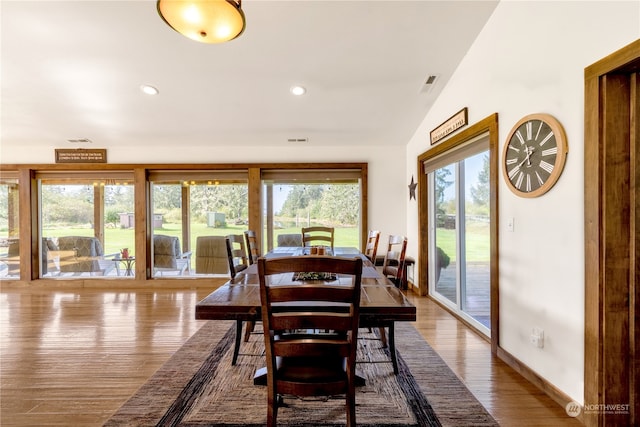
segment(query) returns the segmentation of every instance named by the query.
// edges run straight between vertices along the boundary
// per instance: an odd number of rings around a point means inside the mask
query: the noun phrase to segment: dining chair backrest
[[[313,246],[315,241],[315,244],[320,244],[330,246],[332,250],[334,246],[334,227],[314,226],[312,227],[303,227],[301,232],[302,236],[303,246]]]
[[[405,236],[395,235],[390,235],[382,269],[383,275],[390,278],[398,287],[403,279],[405,256],[407,244],[407,239]]]
[[[227,255],[228,256],[229,270],[231,278],[235,278],[236,274],[244,270],[248,267],[247,257],[243,235],[232,234],[226,236]]]
[[[244,234],[246,242],[246,246],[249,263],[250,265],[256,263],[258,258],[260,257],[260,248],[259,248],[255,231],[251,230],[245,230]]]
[[[365,250],[365,256],[375,265],[380,234],[379,230],[370,230],[368,234]]]
[[[268,397],[267,427],[276,426],[278,403],[278,395],[288,394],[299,396],[325,396],[345,394],[347,410],[347,426],[355,426],[355,370],[362,272],[362,258],[338,258],[326,256],[299,256],[267,259],[258,258],[258,271],[260,283],[261,311],[263,324],[266,356]],[[329,281],[294,282],[296,272],[319,272],[336,274],[340,283],[333,284]],[[271,275],[278,275],[276,285],[271,286]]]

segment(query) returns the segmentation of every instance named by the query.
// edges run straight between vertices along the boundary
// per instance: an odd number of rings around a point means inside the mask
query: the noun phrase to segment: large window
[[[300,238],[302,226],[326,224],[335,228],[335,245],[360,248],[366,228],[367,167],[366,163],[338,163],[286,164],[230,164],[142,165],[138,164],[78,165],[9,165],[0,172],[0,278],[9,280],[80,279],[89,283],[96,278],[103,285],[113,279],[127,279],[141,283],[153,278],[158,283],[175,279],[189,279],[192,284],[211,284],[210,277],[228,277],[229,265],[224,237],[234,235],[243,238],[246,230],[253,230],[264,252],[276,246],[279,235],[290,234]],[[18,178],[24,181],[18,191]]]
[[[360,247],[361,237],[361,209],[362,193],[360,171],[274,171],[263,172],[263,230],[265,238],[263,240],[263,250],[270,250],[278,245],[279,236],[282,241],[292,241],[287,236],[301,236],[301,228],[318,225],[335,227],[334,246],[353,247]],[[286,242],[285,246],[292,244]]]
[[[19,239],[20,239],[19,224],[18,180],[6,172],[0,176],[0,278],[14,279],[19,278],[20,268]]]
[[[225,254],[219,251],[214,242],[207,241],[207,236],[225,236],[233,234],[243,235],[248,223],[248,192],[246,171],[158,171],[150,174],[151,186],[152,225],[153,241],[152,247],[153,277],[169,277],[202,276],[227,274]]]
[[[123,251],[128,252],[132,257],[135,244],[134,209],[134,195],[131,177],[126,174],[115,174],[107,179],[108,174],[90,176],[80,173],[72,179],[73,174],[68,173],[63,176],[52,174],[44,174],[39,177],[40,217],[40,276],[58,278],[123,276],[132,278],[134,265],[121,261]]]

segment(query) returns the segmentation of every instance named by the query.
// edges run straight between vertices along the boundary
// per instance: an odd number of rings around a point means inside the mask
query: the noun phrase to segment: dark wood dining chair
[[[312,227],[303,227],[301,232],[303,245],[304,247],[311,246],[321,244],[321,245],[330,246],[333,251],[334,245],[334,227],[314,226]]]
[[[382,274],[390,279],[396,286],[400,287],[403,279],[405,258],[407,243],[407,239],[405,236],[395,235],[390,235],[386,252],[382,268]]]
[[[267,427],[276,427],[278,407],[282,394],[301,396],[329,396],[346,394],[346,425],[356,427],[355,402],[355,371],[361,288],[362,258],[351,259],[322,256],[297,256],[258,260],[262,317],[266,352],[268,398]],[[292,272],[319,272],[340,274],[340,284],[322,281],[294,282]],[[279,275],[277,285],[271,286],[269,278],[273,275]],[[352,286],[347,286],[343,275],[350,275]],[[318,333],[312,331],[331,331]]]
[[[248,267],[247,258],[243,235],[229,235],[225,237],[225,239],[230,278],[235,279],[236,275]],[[232,357],[232,365],[236,364],[239,352],[241,341],[243,320],[236,320],[236,331],[233,356]],[[254,322],[248,322],[247,328],[253,330],[254,326]],[[251,331],[245,333],[246,341],[248,341]]]
[[[378,230],[369,230],[368,236],[364,253],[367,258],[375,265],[378,245],[379,241],[380,233]]]
[[[240,272],[244,270],[248,267],[247,256],[243,235],[226,235],[226,242],[228,259],[230,275],[232,279]]]
[[[257,260],[260,256],[260,249],[258,244],[256,235],[255,231],[251,230],[245,230],[244,233],[249,264],[251,265],[257,262]]]
[[[259,248],[255,231],[251,230],[246,230],[244,234],[246,242],[246,246],[249,263],[251,265],[257,262],[257,260],[260,256],[260,248]],[[251,321],[247,321],[245,327],[244,341],[247,342],[249,341],[251,334],[255,328],[255,322]]]

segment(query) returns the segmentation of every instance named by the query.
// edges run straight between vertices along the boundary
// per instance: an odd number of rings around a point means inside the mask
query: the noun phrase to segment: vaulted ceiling
[[[70,139],[89,139],[98,147],[183,145],[274,146],[293,144],[289,139],[308,139],[309,145],[405,145],[420,123],[499,2],[495,1],[243,1],[247,24],[242,36],[225,44],[211,45],[192,41],[170,29],[157,14],[155,1],[4,1],[0,2],[1,28],[1,98],[0,149],[9,150],[15,146],[67,146]],[[145,83],[157,87],[159,95],[144,95],[139,88]],[[305,96],[292,96],[290,87],[297,84],[307,88]],[[425,84],[431,75],[436,77],[432,84]]]

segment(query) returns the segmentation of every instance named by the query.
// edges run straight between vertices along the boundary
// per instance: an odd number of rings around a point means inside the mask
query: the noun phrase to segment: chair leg
[[[236,323],[236,332],[235,337],[234,350],[232,360],[232,365],[236,365],[237,357],[238,359],[239,350],[241,342],[242,328],[242,320],[237,320]]]
[[[244,323],[246,323],[245,330],[244,338],[244,342],[248,342],[251,334],[254,330],[255,326],[255,322],[253,321],[248,321]]]
[[[275,391],[270,389],[268,393],[268,404],[267,423],[267,427],[276,427],[277,422],[277,418],[278,406],[281,399],[279,395]]]
[[[385,329],[384,327],[379,327],[378,329],[380,337],[380,339],[383,348],[386,348],[388,344],[387,341],[387,339]]]
[[[355,393],[355,389],[347,393],[346,400],[347,411],[346,412],[346,427],[356,427],[356,410]]]

